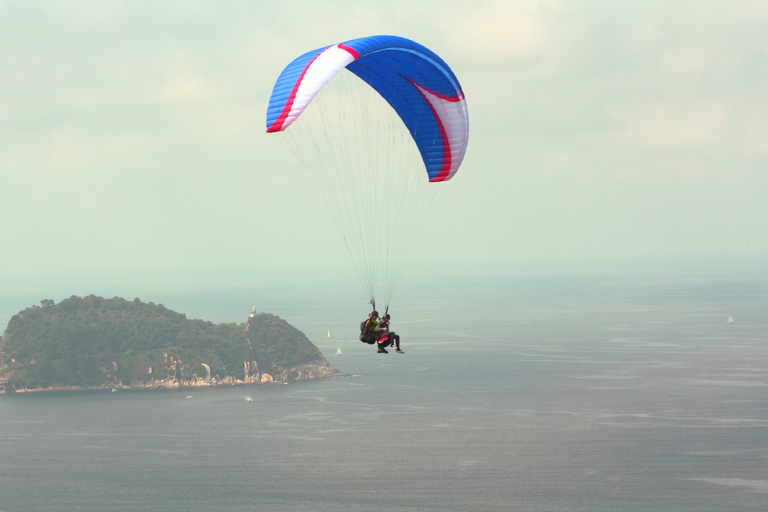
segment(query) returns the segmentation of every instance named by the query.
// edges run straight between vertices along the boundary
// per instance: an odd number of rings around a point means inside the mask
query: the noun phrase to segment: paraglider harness
[[[376,334],[373,330],[377,324],[375,320],[369,318],[361,322],[360,326],[361,332],[359,337],[360,341],[373,345],[377,341]]]
[[[373,319],[373,316],[369,316],[366,320],[362,321],[360,325],[360,335],[359,337],[360,341],[372,345],[377,343],[378,339],[377,333],[374,331],[377,325],[377,321]],[[373,308],[372,313],[376,312],[375,301],[371,300],[370,302]],[[388,307],[387,305],[386,311],[388,311]]]

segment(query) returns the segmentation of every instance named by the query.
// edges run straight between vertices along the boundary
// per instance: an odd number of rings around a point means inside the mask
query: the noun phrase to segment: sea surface
[[[768,511],[768,275],[757,271],[726,274],[604,272],[435,279],[403,284],[392,310],[392,328],[401,335],[405,354],[379,354],[356,339],[358,325],[368,312],[359,287],[316,281],[286,285],[229,284],[225,286],[158,283],[137,290],[145,299],[205,320],[244,322],[252,307],[281,316],[304,332],[347,377],[282,385],[132,392],[93,392],[0,396],[0,512],[59,511],[342,511]],[[60,296],[29,297],[32,292],[0,295],[0,310],[9,315],[46,297],[57,301],[70,295],[62,285]],[[102,282],[93,293],[127,296],[133,287]]]

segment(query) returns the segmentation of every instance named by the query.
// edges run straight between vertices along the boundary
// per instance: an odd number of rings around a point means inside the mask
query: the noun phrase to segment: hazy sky
[[[334,225],[292,154],[265,134],[265,108],[274,81],[287,62],[307,50],[366,35],[397,34],[418,41],[442,56],[460,79],[468,101],[471,139],[463,167],[438,197],[414,260],[536,260],[552,258],[714,254],[730,257],[768,253],[768,2],[473,1],[178,1],[79,1],[19,2],[0,0],[0,267],[5,271],[64,273],[82,270],[268,267],[346,262],[349,258]]]

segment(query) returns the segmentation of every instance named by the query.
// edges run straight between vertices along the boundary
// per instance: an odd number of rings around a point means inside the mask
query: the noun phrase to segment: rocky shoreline
[[[173,378],[155,379],[145,382],[137,381],[127,385],[122,384],[94,386],[90,387],[74,386],[54,386],[42,388],[32,388],[10,389],[0,383],[0,394],[50,393],[61,392],[95,391],[140,390],[162,390],[230,386],[284,384],[295,382],[327,378],[347,377],[351,374],[343,373],[326,362],[297,365],[291,368],[285,368],[275,367],[272,373],[262,373],[251,376],[246,380],[229,376],[221,378],[214,377],[208,378],[200,378],[196,377],[179,379]]]

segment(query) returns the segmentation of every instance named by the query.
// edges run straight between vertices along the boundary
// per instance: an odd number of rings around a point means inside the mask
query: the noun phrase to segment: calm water
[[[392,327],[402,335],[405,354],[378,355],[356,340],[356,327],[367,309],[355,287],[237,287],[146,292],[140,296],[189,315],[217,321],[243,321],[252,306],[279,315],[304,331],[337,367],[354,377],[285,385],[154,392],[83,393],[0,398],[0,511],[216,510],[503,511],[768,511],[768,280],[765,275],[745,274],[725,279],[613,275],[469,280],[401,289]],[[7,309],[19,299],[5,295],[0,302]],[[128,294],[122,288],[113,293],[95,290],[106,296]]]

